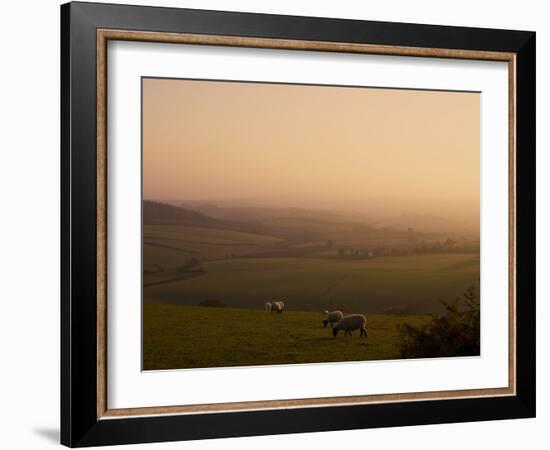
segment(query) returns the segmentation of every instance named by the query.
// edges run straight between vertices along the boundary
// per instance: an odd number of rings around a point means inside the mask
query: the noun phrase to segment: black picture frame
[[[534,417],[536,409],[535,338],[535,49],[536,34],[532,32],[258,14],[73,2],[61,6],[61,372],[61,444],[73,447],[323,431]],[[220,413],[132,417],[107,420],[97,418],[97,263],[96,82],[96,29],[132,30],[331,42],[506,52],[516,53],[516,331],[516,395],[510,396],[331,406]]]

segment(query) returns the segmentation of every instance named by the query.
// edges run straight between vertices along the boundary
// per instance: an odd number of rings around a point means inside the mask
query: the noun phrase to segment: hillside
[[[330,327],[324,328],[322,323],[323,315],[318,312],[287,311],[281,315],[267,313],[261,309],[251,310],[229,308],[195,307],[145,304],[143,312],[143,366],[145,370],[210,367],[290,364],[391,359],[398,359],[398,354],[395,345],[398,324],[421,325],[430,322],[431,316],[377,314],[367,315],[367,327],[368,339],[360,338],[356,331],[352,337],[332,336]]]
[[[345,241],[354,240],[358,238],[373,237],[380,235],[407,238],[403,231],[389,230],[378,230],[351,214],[344,213],[334,210],[322,210],[298,208],[251,207],[226,205],[222,207],[215,204],[196,204],[184,203],[182,207],[191,209],[228,223],[245,223],[250,226],[254,225],[254,229],[249,228],[249,230],[282,238],[291,242],[301,242],[313,240],[331,240]]]
[[[152,201],[143,200],[143,225],[188,225],[210,227],[215,226],[220,227],[224,226],[224,223],[205,214],[192,210]]]
[[[260,224],[236,220],[225,220],[212,217],[207,214],[192,209],[144,199],[142,212],[143,222],[143,226],[160,225],[173,225],[213,228],[245,232],[265,234],[264,227]]]

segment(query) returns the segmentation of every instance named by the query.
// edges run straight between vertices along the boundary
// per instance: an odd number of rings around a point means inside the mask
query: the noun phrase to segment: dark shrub
[[[463,356],[474,356],[480,354],[480,311],[479,288],[472,286],[461,296],[451,303],[444,302],[445,314],[439,317],[434,317],[431,323],[420,327],[411,326],[406,324],[398,326],[399,334],[397,344],[401,358],[417,358]]]

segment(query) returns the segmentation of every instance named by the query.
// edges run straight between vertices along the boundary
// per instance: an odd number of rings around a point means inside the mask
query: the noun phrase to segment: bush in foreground
[[[434,317],[429,324],[418,327],[405,324],[397,326],[399,332],[397,344],[401,358],[418,358],[464,356],[474,356],[480,354],[480,312],[479,289],[472,286],[460,297],[451,303],[444,302],[445,312],[441,317]]]

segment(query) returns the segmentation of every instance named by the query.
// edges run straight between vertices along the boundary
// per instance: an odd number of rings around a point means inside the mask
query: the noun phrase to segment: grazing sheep
[[[285,305],[283,301],[275,301],[271,303],[271,312],[273,313],[277,313],[281,314],[284,310],[285,309]]]
[[[361,333],[361,337],[367,337],[366,327],[366,319],[364,315],[358,314],[345,317],[334,326],[332,330],[333,336],[337,336],[340,330],[344,330],[346,336],[349,332],[350,337],[352,335],[352,331],[359,329]]]
[[[264,304],[264,308],[266,312],[271,312],[272,308],[272,306],[271,302],[267,302]]]
[[[333,327],[334,323],[337,323],[342,320],[344,314],[340,311],[334,311],[330,312],[326,310],[324,313],[327,317],[323,322],[325,328],[330,322],[331,327]]]

